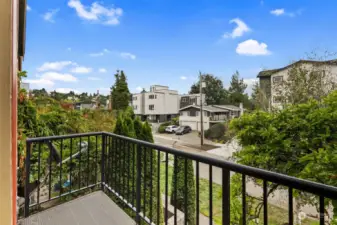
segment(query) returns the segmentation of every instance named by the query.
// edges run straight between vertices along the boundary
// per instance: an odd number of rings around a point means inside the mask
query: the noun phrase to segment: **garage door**
[[[182,126],[190,126],[192,130],[197,130],[197,122],[189,121],[181,121],[180,124]]]

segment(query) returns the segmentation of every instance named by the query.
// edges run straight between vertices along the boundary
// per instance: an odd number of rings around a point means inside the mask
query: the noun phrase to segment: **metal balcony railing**
[[[208,188],[209,222],[213,224],[213,169],[220,168],[222,183],[222,211],[221,220],[224,225],[231,224],[230,211],[230,203],[231,171],[242,175],[242,209],[242,224],[248,224],[246,198],[247,198],[246,181],[248,176],[263,180],[263,224],[268,224],[268,189],[270,183],[278,184],[288,189],[288,224],[294,224],[293,194],[295,190],[311,193],[319,198],[319,211],[320,215],[319,222],[323,225],[325,219],[324,215],[325,211],[324,204],[324,199],[337,199],[337,188],[284,175],[197,154],[174,149],[110,133],[102,132],[97,133],[78,134],[61,136],[34,138],[27,139],[27,148],[25,166],[26,175],[25,180],[25,205],[24,209],[25,217],[29,216],[30,211],[39,210],[40,205],[73,194],[97,189],[102,190],[121,205],[130,215],[134,216],[136,223],[159,224],[168,224],[170,217],[174,224],[178,224],[179,220],[185,224],[193,224],[187,220],[191,214],[196,214],[194,224],[199,224],[200,202],[200,182],[201,164],[208,166]],[[177,196],[177,176],[171,176],[172,171],[181,174],[184,180],[181,190],[184,196]],[[195,185],[195,195],[188,194],[191,188],[188,182],[188,174],[191,174],[190,162],[193,162],[192,172],[194,176],[193,181]],[[180,209],[174,206],[173,212],[169,212],[169,202],[182,202]],[[195,211],[191,212],[188,207],[190,201],[195,202]],[[35,189],[29,188],[31,183],[38,183]],[[179,218],[177,211],[182,211],[184,216]],[[169,193],[169,186],[174,190]],[[173,183],[169,184],[169,176]]]

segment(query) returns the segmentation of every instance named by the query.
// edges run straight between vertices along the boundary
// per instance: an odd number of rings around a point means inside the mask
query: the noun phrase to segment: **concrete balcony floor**
[[[76,225],[134,225],[135,221],[131,218],[102,191],[98,191],[87,195],[59,205],[38,213],[26,218],[19,222],[20,225]]]

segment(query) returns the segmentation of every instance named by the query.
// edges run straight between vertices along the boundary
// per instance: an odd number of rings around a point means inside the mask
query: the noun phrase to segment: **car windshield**
[[[176,130],[178,131],[182,131],[186,128],[184,127],[180,127]]]

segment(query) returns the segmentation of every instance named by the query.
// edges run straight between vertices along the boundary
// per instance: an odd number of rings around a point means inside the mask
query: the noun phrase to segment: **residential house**
[[[148,120],[154,122],[162,122],[170,120],[175,117],[179,115],[179,96],[177,90],[170,90],[168,86],[154,85],[150,87],[150,92],[141,91],[143,92],[132,95],[132,106],[136,115],[140,117],[143,120]]]
[[[204,131],[208,129],[214,124],[224,122],[236,117],[239,117],[243,112],[242,104],[238,107],[231,105],[219,105],[203,106],[203,123]],[[200,131],[201,129],[200,106],[194,105],[190,105],[178,110],[180,111],[179,124],[182,126],[190,126],[194,130]]]
[[[186,95],[180,95],[180,108],[183,108],[190,105],[200,105],[200,94],[188,94]],[[205,103],[205,94],[202,94],[202,102]]]
[[[330,77],[337,78],[337,60],[320,61],[304,60],[300,60],[296,62],[281,68],[261,71],[258,75],[260,87],[264,92],[268,101],[269,101],[270,107],[275,107],[279,108],[282,107],[281,102],[280,96],[277,94],[280,93],[282,87],[280,84],[287,79],[290,70],[295,67],[300,67],[310,72],[325,72],[326,77]]]

